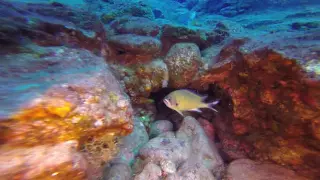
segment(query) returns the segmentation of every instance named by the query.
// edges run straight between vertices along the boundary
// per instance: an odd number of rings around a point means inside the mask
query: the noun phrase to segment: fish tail
[[[207,108],[208,108],[216,112],[219,112],[217,110],[210,106],[212,106],[216,105],[221,101],[218,100],[216,101],[212,101],[214,102],[207,103]]]

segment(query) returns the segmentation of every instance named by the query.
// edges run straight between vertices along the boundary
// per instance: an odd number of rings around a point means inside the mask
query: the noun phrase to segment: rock
[[[215,137],[215,133],[214,128],[212,123],[207,120],[202,118],[198,118],[198,121],[204,130],[207,136],[210,140],[212,142],[214,142]]]
[[[134,64],[138,62],[146,62],[151,60],[159,54],[162,46],[160,41],[154,38],[146,36],[142,36],[131,34],[125,34],[121,35],[118,35],[112,36],[108,39],[109,53],[107,55],[110,60],[116,61],[117,62],[115,63],[130,64]]]
[[[160,161],[165,160],[169,160],[176,164],[178,164],[188,159],[191,150],[190,145],[186,141],[174,138],[157,137],[152,139],[145,145],[145,146],[140,149],[139,156],[143,158],[144,159],[149,159],[156,163],[160,163]]]
[[[163,172],[167,174],[172,174],[176,172],[176,166],[172,161],[168,160],[164,160],[160,162],[160,165]]]
[[[174,130],[173,129],[173,125],[170,121],[164,120],[158,120],[154,122],[153,122],[151,126],[149,134],[150,134],[150,138],[156,137],[157,136],[161,134],[166,132]]]
[[[114,72],[116,72],[121,80],[124,84],[127,92],[131,97],[133,104],[150,104],[151,102],[149,98],[151,92],[155,92],[163,88],[167,87],[169,79],[169,75],[167,66],[162,59],[155,59],[150,62],[146,63],[141,63],[133,65],[127,66],[113,65]]]
[[[249,12],[255,11],[259,12],[259,11],[270,8],[275,8],[280,6],[285,7],[287,8],[291,6],[302,5],[311,5],[315,3],[317,1],[306,1],[302,2],[290,1],[279,1],[269,0],[261,2],[262,1],[244,0],[214,0],[198,1],[190,0],[189,3],[193,10],[199,11],[212,14],[219,14],[228,17],[233,17],[242,14],[251,13]]]
[[[152,180],[159,180],[159,178],[162,174],[161,168],[157,165],[152,163],[148,163],[144,168],[142,172],[139,175],[135,176],[134,180],[147,180],[145,179]]]
[[[131,178],[131,167],[129,165],[122,163],[117,163],[119,164],[114,164],[110,167],[104,172],[104,176],[103,180],[130,180]]]
[[[67,45],[85,48],[89,50],[100,50],[102,46],[102,40],[105,36],[105,32],[101,23],[97,17],[91,13],[82,9],[72,8],[68,6],[58,6],[53,4],[27,3],[0,1],[0,9],[2,13],[2,17],[0,21],[2,28],[0,28],[0,49],[5,52],[15,51],[17,45],[23,45],[21,39],[29,39],[38,44],[44,46],[59,46],[67,44]],[[8,43],[15,46],[6,46]]]
[[[199,163],[203,165],[211,172],[217,177],[221,177],[221,174],[224,169],[224,164],[216,148],[206,135],[205,132],[201,126],[198,121],[190,116],[186,116],[188,117],[185,117],[179,130],[177,131],[176,136],[178,139],[182,139],[190,142],[192,149],[191,153],[190,158],[194,159],[190,162],[195,163]]]
[[[211,179],[220,178],[224,169],[224,164],[215,146],[206,136],[204,131],[196,119],[189,116],[185,118],[179,130],[177,131],[176,136],[170,132],[164,133],[150,140],[139,152],[139,156],[144,162],[140,163],[140,167],[150,162],[161,166],[163,172],[162,176],[166,176],[169,179],[183,179],[187,178],[204,179]],[[137,170],[137,174],[139,174],[139,170]]]
[[[132,120],[132,110],[129,99],[105,62],[103,58],[98,57],[83,49],[74,49],[63,47],[41,47],[28,45],[32,52],[17,54],[0,55],[3,63],[0,69],[0,84],[6,86],[1,86],[0,91],[2,98],[0,106],[0,129],[6,130],[1,132],[1,149],[11,150],[17,147],[22,148],[55,145],[72,140],[79,144],[78,150],[88,161],[88,176],[101,177],[101,172],[102,165],[114,157],[116,152],[116,142],[122,136],[130,133],[133,127]],[[67,168],[61,170],[61,176],[66,176],[71,170]],[[11,172],[16,176],[25,176],[26,171]],[[46,168],[41,174],[45,177],[52,175],[46,173]],[[20,155],[16,153],[16,156],[12,155],[12,159]]]
[[[189,159],[189,160],[180,166],[178,172],[167,177],[168,180],[182,180],[186,179],[191,180],[216,180],[211,171],[206,168],[203,164],[199,163],[199,161],[194,162],[193,159]]]
[[[192,43],[177,43],[171,48],[164,61],[166,64],[168,68],[169,74],[169,87],[176,88],[182,88],[189,84],[197,74],[199,68],[202,64],[201,63],[201,55],[199,49],[197,45]]]
[[[269,163],[265,163],[255,162],[251,160],[247,159],[238,159],[240,160],[233,161],[229,166],[227,169],[227,173],[226,178],[228,180],[288,180],[292,179],[297,180],[306,180],[308,179],[297,175],[294,171],[290,170],[278,165]]]
[[[138,118],[140,122],[142,122],[145,127],[147,131],[148,132],[150,128],[151,124],[155,119],[155,116],[157,112],[156,108],[153,103],[154,102],[148,102],[150,103],[134,104],[134,116]]]
[[[292,29],[295,30],[311,29],[315,29],[320,27],[320,23],[318,22],[294,22],[296,23],[292,23],[291,26]]]
[[[210,30],[193,28],[193,29],[182,26],[179,26],[167,24],[162,27],[162,32],[161,39],[163,46],[163,53],[166,53],[171,47],[173,45],[177,43],[187,42],[190,43],[194,43],[198,45],[200,49],[201,50],[202,50],[211,46],[214,44],[218,44],[219,43],[227,37],[229,36],[226,29],[224,33],[218,32],[220,33]]]
[[[151,19],[140,17],[131,17],[126,16],[118,18],[111,22],[110,27],[114,30],[116,34],[133,34],[145,36],[157,36],[159,33],[160,28],[155,22],[150,20]]]
[[[107,2],[105,1],[101,2],[101,1],[90,2],[90,4],[96,4],[96,5],[92,11],[96,12],[100,14],[101,14],[101,20],[106,24],[107,24],[114,20],[118,17],[125,16],[140,17],[147,18],[151,20],[155,19],[154,18],[154,15],[151,7],[147,4],[142,1],[136,2],[137,1],[130,2],[132,1],[126,1],[121,0],[117,1],[111,1]]]
[[[221,117],[214,119],[214,126],[218,136],[221,141],[222,149],[232,159],[251,157],[257,160],[270,160],[278,164],[293,167],[296,172],[311,179],[317,179],[319,172],[319,163],[320,151],[317,145],[318,140],[315,135],[319,130],[316,115],[320,108],[319,83],[320,76],[316,69],[318,62],[313,60],[320,57],[310,45],[315,43],[316,31],[306,31],[303,35],[298,31],[287,34],[289,32],[276,33],[272,35],[280,38],[278,40],[274,39],[258,40],[236,40],[225,46],[218,55],[217,63],[190,86],[195,88],[204,87],[215,82],[229,96],[220,101],[228,104],[232,105],[232,112],[221,113]],[[280,39],[284,34],[288,35],[286,39]],[[292,46],[297,52],[299,49],[299,53],[293,51]]]
[[[119,151],[118,155],[111,161],[114,163],[121,163],[125,164],[132,165],[133,162],[135,157],[138,153],[141,147],[148,142],[149,138],[144,125],[143,124],[136,116],[134,119],[134,125],[133,132],[127,136],[122,139],[118,146],[120,150]]]
[[[15,175],[20,174],[19,178],[28,179],[41,179],[45,177],[44,172],[45,172],[60,179],[67,175],[76,179],[80,179],[85,178],[85,171],[87,170],[87,166],[86,161],[82,155],[78,152],[75,151],[78,145],[76,141],[67,141],[53,145],[41,145],[33,147],[20,147],[9,150],[7,148],[6,150],[2,149],[0,151],[0,175],[1,179],[12,179]],[[65,169],[65,165],[71,166]],[[57,171],[65,173],[54,173]]]

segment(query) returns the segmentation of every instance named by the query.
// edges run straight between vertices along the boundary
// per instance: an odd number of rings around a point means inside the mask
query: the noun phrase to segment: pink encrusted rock
[[[232,162],[229,166],[227,170],[226,180],[306,180],[308,179],[297,175],[296,175],[294,171],[290,170],[278,165],[269,163],[265,163],[255,162],[251,160],[247,159],[239,159],[237,160]]]
[[[215,135],[215,131],[212,123],[207,120],[202,118],[198,118],[198,121],[203,128],[208,138],[213,142],[214,142]]]
[[[41,174],[45,171],[49,169],[54,169],[64,164],[68,164],[72,166],[71,170],[83,172],[87,170],[87,164],[85,159],[80,153],[75,151],[78,145],[77,141],[69,141],[61,143],[54,145],[42,145],[34,147],[25,148],[21,147],[10,150],[0,150],[0,173],[1,179],[12,179],[12,176],[19,172],[23,172],[24,176],[19,178],[26,179],[31,179],[35,178]]]

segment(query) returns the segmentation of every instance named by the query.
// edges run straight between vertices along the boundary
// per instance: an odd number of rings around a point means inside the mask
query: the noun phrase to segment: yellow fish
[[[219,112],[217,110],[211,107],[212,106],[218,104],[219,101],[215,101],[210,103],[205,103],[204,100],[207,96],[201,96],[192,92],[188,90],[176,90],[167,95],[163,100],[163,101],[166,105],[168,107],[176,111],[183,116],[182,112],[185,111],[192,111],[201,112],[200,108],[208,108],[217,112]]]

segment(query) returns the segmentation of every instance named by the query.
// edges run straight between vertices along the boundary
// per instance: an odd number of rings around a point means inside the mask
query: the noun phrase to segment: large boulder
[[[221,25],[218,25],[214,30],[210,29],[203,28],[199,28],[180,26],[170,24],[166,24],[162,26],[162,30],[161,39],[163,46],[163,51],[162,49],[163,54],[167,53],[168,51],[174,44],[179,43],[194,43],[198,45],[200,49],[201,50],[202,50],[211,46],[219,43],[229,36],[228,29],[227,29]]]
[[[132,118],[132,110],[129,99],[103,59],[92,54],[87,50],[62,47],[40,47],[29,44],[30,52],[24,53],[1,55],[2,66],[0,68],[1,100],[0,107],[1,151],[8,151],[11,159],[26,156],[20,160],[20,164],[28,164],[33,168],[37,169],[37,173],[30,173],[27,167],[21,167],[20,165],[8,166],[4,163],[0,167],[1,171],[6,171],[6,174],[0,174],[1,179],[8,175],[17,177],[44,178],[50,176],[55,172],[62,172],[56,175],[61,179],[72,176],[76,177],[88,175],[94,178],[101,177],[102,165],[110,160],[115,156],[117,149],[116,143],[120,137],[131,132],[133,127]],[[72,160],[78,153],[85,158],[88,164],[78,175],[72,173],[77,170],[77,162]],[[9,155],[1,152],[0,157],[4,158]],[[52,161],[51,157],[58,157],[60,152],[62,156]],[[69,164],[76,163],[68,169],[65,163]],[[27,154],[19,151],[25,150],[33,153]],[[45,163],[45,168],[38,167]],[[69,146],[68,141],[74,142]],[[73,147],[74,154],[70,154]]]
[[[169,87],[178,88],[182,88],[186,86],[194,79],[197,74],[199,69],[202,64],[200,51],[197,45],[193,43],[177,43],[171,48],[166,57],[164,61],[167,65],[169,74]]]
[[[110,27],[116,32],[113,33],[120,34],[133,34],[145,36],[157,36],[159,33],[160,29],[159,25],[155,22],[147,18],[140,17],[136,17],[125,16],[118,18],[113,21],[110,23]]]
[[[151,60],[159,55],[161,50],[162,46],[161,42],[157,39],[152,37],[147,36],[143,36],[131,34],[122,34],[120,35],[116,35],[109,37],[108,42],[108,49],[107,58],[111,61],[115,61],[115,63],[122,64],[130,65],[131,64],[135,64],[139,62],[147,62]]]
[[[162,59],[158,58],[146,63],[140,63],[126,66],[120,65],[112,65],[112,68],[126,88],[127,93],[131,96],[132,102],[136,104],[144,104],[150,102],[148,99],[151,93],[151,92],[155,92],[159,90],[168,86],[169,76],[167,65],[163,61]]]
[[[238,159],[240,160],[233,161],[229,166],[227,169],[226,178],[224,179],[229,180],[292,180],[290,179],[299,180],[306,180],[308,179],[297,175],[294,171],[290,170],[278,165],[270,163],[267,163],[255,162],[251,160],[247,159]]]
[[[215,83],[229,96],[222,100],[226,106],[214,121],[216,130],[222,145],[222,150],[232,159],[251,157],[260,160],[271,160],[277,163],[294,169],[301,175],[314,179],[319,178],[319,160],[320,156],[319,145],[319,122],[317,115],[320,108],[319,80],[320,78],[318,68],[319,62],[315,60],[319,58],[315,42],[318,34],[314,31],[307,31],[303,33],[297,32],[290,34],[286,32],[274,34],[273,39],[269,39],[264,42],[260,39],[249,39],[236,40],[225,46],[216,57],[216,63],[197,80],[193,83],[192,87],[201,89]],[[227,109],[227,105],[233,107],[229,115]],[[285,39],[281,39],[281,34],[290,35]]]

